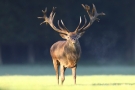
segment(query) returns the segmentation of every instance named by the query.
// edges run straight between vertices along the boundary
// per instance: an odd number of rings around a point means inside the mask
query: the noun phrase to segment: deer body
[[[73,44],[72,42],[68,41],[59,41],[55,43],[54,43],[51,48],[50,50],[50,54],[51,54],[53,60],[56,60],[65,67],[67,68],[71,68],[75,66],[76,66],[78,60],[79,60],[81,53],[81,48],[79,42],[79,41]]]
[[[67,29],[62,20],[61,21],[61,25],[62,23],[63,27],[61,27],[59,21],[58,22],[58,27],[60,28],[55,27],[54,23],[53,25],[53,21],[55,14],[54,12],[55,8],[54,6],[52,11],[53,12],[51,12],[49,17],[46,16],[47,8],[46,8],[44,12],[42,9],[42,11],[44,15],[43,17],[37,17],[40,18],[45,19],[43,20],[45,21],[40,24],[47,23],[53,28],[51,29],[53,29],[60,34],[60,35],[63,39],[67,39],[66,40],[60,41],[57,42],[52,45],[50,49],[50,53],[52,58],[55,71],[56,72],[57,82],[59,85],[59,67],[60,65],[61,82],[62,85],[65,79],[65,72],[66,68],[70,68],[72,69],[72,73],[74,81],[74,84],[76,84],[76,75],[77,63],[80,57],[81,53],[81,49],[79,41],[79,38],[84,34],[86,29],[92,25],[92,24],[95,20],[99,21],[99,19],[97,17],[100,15],[106,15],[103,13],[97,13],[95,5],[93,3],[93,8],[91,13],[90,11],[90,7],[88,5],[84,5],[82,4],[83,7],[87,12],[89,16],[90,20],[90,21],[87,25],[87,20],[85,16],[84,15],[85,23],[81,28],[80,26],[82,19],[81,21],[81,17],[80,16],[80,21],[78,26],[77,27],[74,32],[71,32]]]

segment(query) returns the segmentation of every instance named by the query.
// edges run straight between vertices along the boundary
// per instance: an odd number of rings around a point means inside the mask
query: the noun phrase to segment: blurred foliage
[[[52,0],[32,0],[34,1],[28,0],[0,0],[0,42],[2,49],[3,62],[9,62],[7,56],[7,55],[12,53],[13,52],[9,53],[10,50],[6,49],[13,46],[18,50],[14,53],[17,53],[19,60],[24,54],[24,57],[28,57],[25,54],[28,51],[26,47],[28,47],[29,44],[33,44],[35,53],[36,60],[40,62],[44,59],[46,58],[50,58],[49,53],[49,49],[51,45],[55,42],[59,40],[61,40],[61,38],[58,33],[53,30],[52,29],[49,25],[44,24],[40,26],[40,23],[44,20],[40,20],[36,18],[39,16],[43,16],[42,15],[41,9],[42,11],[46,6],[48,9],[48,16],[51,11],[53,6],[57,7],[56,11],[56,15],[54,21],[54,22],[57,27],[57,20],[58,20],[62,19],[69,30],[72,31],[77,27],[79,20],[79,16],[83,16],[85,14],[88,19],[88,16],[84,9],[82,8],[81,4],[87,4],[91,6],[93,2],[96,6],[98,12],[102,12],[106,13],[106,16],[100,17],[99,18],[101,19],[99,23],[98,22],[94,22],[94,24],[88,29],[84,35],[80,40],[80,41],[82,48],[83,53],[82,54],[82,58],[86,58],[86,60],[92,59],[90,60],[93,61],[96,59],[96,61],[100,60],[99,62],[113,61],[120,62],[118,59],[123,61],[127,61],[129,58],[131,62],[135,61],[134,58],[134,49],[135,47],[134,42],[135,38],[134,36],[135,10],[134,12],[135,4],[134,6],[135,1],[133,0],[110,0],[112,1],[106,0],[85,0],[81,1],[71,0],[56,0],[58,1]],[[83,22],[84,24],[84,20],[83,18]],[[17,47],[19,47],[19,51],[18,49]],[[20,53],[23,52],[25,53]],[[26,61],[21,61],[24,62]]]

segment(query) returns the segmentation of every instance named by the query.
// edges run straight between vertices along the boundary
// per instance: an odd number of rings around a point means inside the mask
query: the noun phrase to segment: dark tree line
[[[81,1],[69,0],[64,1],[62,0],[54,1],[56,0],[32,0],[34,1],[28,0],[1,0],[0,3],[0,63],[24,63],[51,62],[50,54],[49,50],[51,45],[55,42],[62,39],[61,38],[58,33],[53,30],[49,25],[38,25],[44,20],[37,19],[38,16],[42,16],[41,10],[48,8],[48,16],[51,11],[53,6],[57,6],[56,13],[54,22],[57,27],[57,20],[62,19],[69,30],[72,31],[75,29],[79,22],[79,16],[87,15],[86,16],[88,20],[87,14],[80,4],[87,4],[91,6],[93,2],[96,6],[98,12],[103,12],[107,15],[103,17],[98,17],[101,19],[99,23],[96,21],[84,35],[80,40],[82,48],[82,57],[83,61],[87,62],[110,63],[123,63],[121,62],[128,63],[135,63],[135,33],[134,29],[135,17],[135,10],[134,12],[135,4],[134,6],[135,0],[111,0],[113,1],[105,0],[85,0]],[[84,18],[82,22],[84,24]]]

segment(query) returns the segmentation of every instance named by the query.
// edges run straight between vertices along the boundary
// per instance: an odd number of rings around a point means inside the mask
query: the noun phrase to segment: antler
[[[96,19],[99,23],[99,20],[101,19],[97,18],[97,17],[101,15],[105,15],[105,13],[101,12],[103,13],[97,13],[97,11],[95,5],[93,3],[93,8],[91,13],[90,10],[90,6],[86,5],[84,5],[82,4],[83,7],[87,12],[89,16],[90,20],[90,21],[86,26],[87,20],[85,16],[84,15],[85,20],[85,24],[80,28],[79,27],[81,23],[81,18],[80,16],[80,21],[78,26],[75,31],[76,32],[82,32],[91,26]]]
[[[56,8],[57,7],[53,7],[52,12],[51,12],[49,17],[48,18],[46,14],[47,12],[47,8],[44,10],[42,10],[43,14],[43,17],[38,17],[36,18],[43,19],[45,20],[41,23],[39,24],[42,25],[44,23],[48,24],[47,23],[56,31],[60,33],[68,34],[67,33],[69,32],[65,25],[64,24],[62,20],[61,21],[62,24],[64,28],[61,27],[59,23],[59,19],[58,21],[58,25],[60,29],[56,28],[54,24],[53,23],[54,18],[55,14],[54,12]]]

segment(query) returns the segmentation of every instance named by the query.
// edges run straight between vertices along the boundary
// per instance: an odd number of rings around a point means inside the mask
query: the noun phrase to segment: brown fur
[[[51,48],[50,51],[51,55],[53,60],[56,60],[65,67],[70,68],[74,67],[77,63],[77,62],[79,59],[80,58],[81,50],[79,42],[74,44],[73,44],[69,41],[57,41],[59,42],[54,43]]]
[[[68,40],[59,41],[53,44],[50,50],[50,53],[52,57],[54,68],[56,72],[56,74],[58,85],[59,83],[59,66],[62,66],[60,67],[61,77],[61,83],[62,85],[65,79],[64,73],[65,73],[66,68],[72,68],[72,72],[74,79],[74,84],[76,84],[76,73],[77,63],[80,57],[81,53],[81,49],[78,39],[81,36],[78,36],[83,34],[81,33],[77,35],[78,34],[74,32],[70,32],[68,35],[62,34],[61,35],[62,39],[63,38]]]

